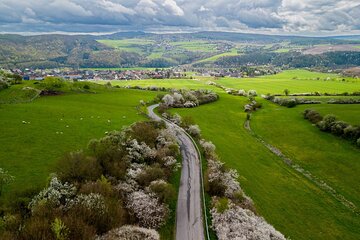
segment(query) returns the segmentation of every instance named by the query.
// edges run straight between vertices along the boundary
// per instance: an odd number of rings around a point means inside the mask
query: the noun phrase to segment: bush
[[[331,131],[334,135],[341,136],[344,134],[344,129],[345,129],[350,125],[345,122],[341,121],[336,121],[332,124],[331,129]]]
[[[359,148],[360,146],[360,138],[356,140],[358,141],[356,143]]]
[[[29,240],[50,239],[55,239],[54,236],[53,232],[51,230],[51,225],[49,220],[45,218],[39,217],[32,217],[26,221],[23,228],[20,233],[20,239]]]
[[[155,143],[159,132],[157,128],[158,123],[154,122],[138,122],[131,126],[130,136],[134,139],[137,139],[138,142],[145,142],[148,146],[152,148],[155,147]]]
[[[157,166],[152,166],[154,167],[148,167],[137,176],[137,180],[141,186],[149,186],[149,184],[153,181],[164,178],[165,174],[163,169]]]
[[[359,126],[355,126],[355,127],[350,125],[344,129],[344,138],[351,140],[355,142],[359,137],[360,139],[360,128]]]
[[[329,114],[324,117],[322,123],[323,121],[323,128],[322,126],[321,130],[326,131],[331,131],[331,128],[336,120],[336,116],[331,114]]]
[[[47,77],[41,82],[41,86],[43,87],[43,90],[50,92],[56,92],[60,90],[61,88],[65,86],[65,81],[57,77]]]
[[[149,240],[160,240],[160,236],[159,235],[155,230],[145,228],[141,228],[136,226],[123,226],[123,227],[115,229],[112,230],[105,235],[99,238],[98,240],[121,240],[119,239],[130,240],[140,239]]]
[[[201,131],[198,125],[190,125],[187,130],[191,136],[192,136],[196,138],[200,137],[201,135]]]
[[[170,184],[165,182],[166,181],[159,180],[161,181],[155,181],[151,183],[149,187],[152,192],[154,192],[161,202],[168,203],[176,199],[176,191],[173,185]]]
[[[321,115],[317,111],[308,109],[307,108],[304,112],[304,118],[309,120],[311,122],[315,124],[316,123],[317,123],[323,119]]]
[[[78,151],[80,152],[75,152],[67,154],[58,162],[57,172],[60,179],[65,182],[76,182],[93,181],[99,178],[102,173],[101,168],[99,164],[95,158],[86,156],[82,151]]]
[[[218,213],[223,213],[227,210],[229,209],[229,205],[228,207],[229,202],[228,198],[221,198],[217,200],[215,204],[215,207]]]

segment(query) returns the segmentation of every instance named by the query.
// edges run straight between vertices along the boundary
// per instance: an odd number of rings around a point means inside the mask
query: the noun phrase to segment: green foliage
[[[229,208],[228,203],[229,205],[229,201],[228,198],[221,198],[219,199],[218,199],[215,206],[217,210],[218,213],[223,213]]]
[[[89,157],[85,155],[82,151],[74,152],[66,154],[58,163],[57,170],[60,179],[65,182],[76,182],[93,181],[97,179],[101,176],[102,171],[101,167],[95,158]]]
[[[165,175],[164,170],[158,166],[152,166],[154,167],[149,167],[147,168],[137,176],[137,180],[141,186],[149,186],[149,184],[153,181],[160,179],[164,179]]]
[[[0,168],[0,195],[1,197],[2,191],[4,186],[12,182],[13,180],[14,182],[14,176],[11,175],[7,172],[9,171],[6,171],[2,168]]]
[[[43,90],[50,92],[56,92],[61,90],[65,85],[65,83],[63,79],[56,77],[46,77],[41,83],[41,88],[42,86]]]
[[[62,221],[61,219],[57,218],[56,217],[54,221],[51,225],[51,228],[55,236],[55,239],[58,240],[67,240],[69,235],[69,230],[66,226]]]

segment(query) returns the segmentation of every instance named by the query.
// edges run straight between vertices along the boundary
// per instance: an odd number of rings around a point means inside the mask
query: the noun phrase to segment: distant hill
[[[270,54],[275,51],[282,52],[296,51],[302,48],[309,48],[317,45],[330,44],[360,44],[360,36],[314,37],[285,36],[226,32],[204,32],[160,34],[140,32],[120,32],[112,34],[98,36],[88,35],[54,35],[24,36],[13,34],[6,34],[0,35],[0,67],[11,68],[30,68],[79,67],[166,67],[185,64],[193,64],[206,59],[214,59],[206,63],[211,65],[220,58],[226,58],[230,55],[257,54]],[[230,60],[238,59],[234,57]]]

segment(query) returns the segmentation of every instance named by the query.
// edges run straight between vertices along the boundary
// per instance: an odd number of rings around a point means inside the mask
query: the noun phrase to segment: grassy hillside
[[[4,190],[3,200],[11,197],[13,193],[30,188],[42,188],[55,163],[64,153],[84,148],[90,139],[102,137],[106,131],[117,129],[145,118],[138,114],[135,108],[141,100],[152,100],[157,93],[123,89],[121,90],[104,91],[96,94],[66,94],[58,96],[42,97],[31,103],[15,104],[6,104],[0,105],[0,131],[2,135],[0,142],[0,166],[16,177],[15,181]],[[23,125],[22,121],[31,122]]]
[[[174,112],[179,112],[182,116],[191,115],[200,126],[202,130],[203,137],[212,141],[217,147],[217,151],[221,158],[229,167],[237,169],[240,174],[240,181],[246,193],[252,197],[260,214],[284,234],[292,239],[358,239],[360,235],[360,220],[358,216],[346,208],[330,195],[317,187],[284,163],[250,135],[243,127],[246,115],[243,110],[243,106],[248,101],[244,98],[221,94],[218,102],[202,106],[195,109],[175,109]],[[342,143],[336,143],[337,147],[346,162],[355,161],[351,158],[357,153],[350,145],[346,146]],[[261,117],[266,109],[256,114],[255,120],[263,123],[268,130],[276,120],[276,116],[269,118]],[[288,141],[281,138],[282,134],[269,130],[273,135],[272,139],[278,137],[284,145]],[[347,191],[353,195],[352,200],[358,194],[356,186],[350,186]],[[322,161],[325,166],[327,153],[318,155],[317,163]],[[322,136],[313,139],[308,137],[308,146],[317,145],[316,140]],[[349,181],[355,184],[357,177],[350,170],[351,176]],[[329,170],[330,166],[334,166],[335,162],[325,167],[323,171]],[[349,172],[340,171],[339,175],[343,174],[344,179]],[[295,121],[294,129],[297,129],[299,123]],[[305,125],[311,128],[311,124],[304,121]],[[314,134],[319,134],[318,129],[314,129]],[[260,135],[259,127],[255,129]],[[295,131],[291,137],[296,138]],[[346,164],[339,163],[340,168]],[[290,129],[292,122],[287,123]],[[332,136],[325,136],[325,138],[332,138]],[[326,145],[329,149],[331,144]],[[271,112],[272,108],[266,111]],[[351,163],[356,167],[356,163]]]

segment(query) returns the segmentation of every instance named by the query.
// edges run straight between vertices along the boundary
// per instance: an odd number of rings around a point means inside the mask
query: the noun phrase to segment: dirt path
[[[180,146],[181,154],[183,158],[181,175],[176,214],[176,240],[205,240],[202,213],[202,203],[201,196],[202,192],[201,179],[201,169],[200,162],[197,150],[192,141],[183,129],[172,123],[165,121],[167,125],[175,129],[178,142]],[[159,116],[154,113],[154,109],[159,105],[153,105],[148,107],[148,116],[154,120],[158,121],[162,120]]]

